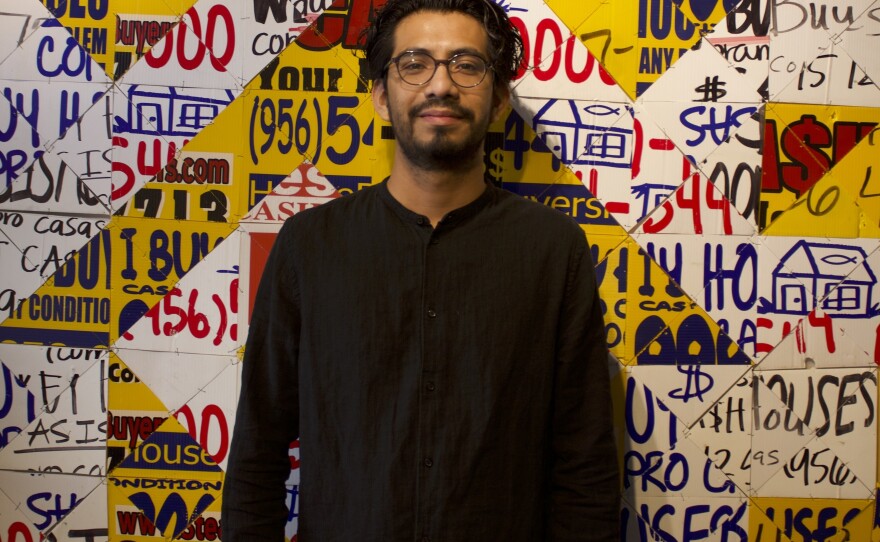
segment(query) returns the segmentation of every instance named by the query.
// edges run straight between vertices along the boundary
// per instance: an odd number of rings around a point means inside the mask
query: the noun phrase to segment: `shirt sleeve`
[[[551,456],[549,487],[548,542],[590,541],[619,542],[619,471],[612,421],[612,405],[604,325],[592,261],[582,232],[578,229],[579,238],[570,264],[566,297],[563,301],[558,332],[552,413]]]
[[[292,264],[291,220],[281,228],[266,264],[256,296],[243,361],[241,389],[223,489],[222,508],[223,542],[283,542],[288,511],[285,502],[286,493],[284,484],[290,473],[289,446],[299,435],[298,347],[300,332],[300,315],[298,286]]]

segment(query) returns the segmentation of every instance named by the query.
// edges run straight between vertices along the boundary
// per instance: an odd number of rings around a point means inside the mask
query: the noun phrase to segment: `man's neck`
[[[485,189],[485,185],[482,160],[476,161],[474,165],[464,170],[426,171],[413,167],[404,160],[396,159],[387,186],[391,195],[407,209],[427,217],[435,227],[448,212],[466,205],[477,199]]]

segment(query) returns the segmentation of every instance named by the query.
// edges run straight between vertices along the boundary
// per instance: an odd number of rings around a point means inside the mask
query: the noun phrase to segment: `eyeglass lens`
[[[485,61],[476,55],[466,54],[456,55],[447,60],[436,60],[426,53],[413,52],[405,53],[398,58],[397,63],[398,71],[402,79],[406,82],[415,85],[422,85],[431,80],[436,72],[437,64],[446,64],[451,78],[458,85],[464,87],[472,87],[481,83],[487,72],[487,67]]]

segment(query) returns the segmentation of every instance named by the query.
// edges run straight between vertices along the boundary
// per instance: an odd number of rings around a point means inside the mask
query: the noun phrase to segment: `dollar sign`
[[[697,398],[700,402],[704,402],[703,395],[711,390],[714,384],[714,379],[711,375],[702,372],[699,365],[691,365],[687,366],[677,366],[679,372],[687,376],[687,381],[684,387],[675,389],[669,393],[670,397],[681,400],[686,403],[690,399]]]
[[[727,91],[722,88],[728,83],[720,81],[718,76],[711,77],[705,77],[705,84],[696,87],[696,91],[703,94],[702,99],[695,100],[701,102],[716,102],[727,95]]]
[[[781,144],[792,161],[792,164],[783,164],[782,169],[783,182],[799,196],[811,188],[831,167],[831,161],[827,154],[821,149],[831,144],[832,138],[829,130],[822,122],[816,122],[816,117],[812,115],[803,115],[800,120],[791,124],[783,133]]]
[[[501,178],[503,171],[503,153],[502,149],[494,149],[490,155],[490,159],[492,166],[489,170],[490,175],[497,179]]]

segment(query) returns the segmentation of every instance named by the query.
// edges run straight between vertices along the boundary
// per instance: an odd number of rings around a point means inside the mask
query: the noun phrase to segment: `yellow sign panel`
[[[182,15],[194,4],[194,0],[165,0],[161,2],[147,2],[132,0],[97,1],[93,0],[63,1],[42,0],[62,25],[69,29],[73,37],[94,59],[112,79],[118,79],[172,28],[176,25]]]
[[[676,2],[672,0],[646,0],[622,2],[610,2],[594,0],[577,4],[577,10],[573,9],[575,4],[564,0],[548,0],[547,4],[558,14],[629,96],[634,99],[643,93],[683,55],[701,39],[701,30],[706,30],[725,15],[723,9],[716,8],[708,13],[702,21],[695,17],[692,2]],[[584,14],[589,14],[588,18],[583,19]]]
[[[188,529],[206,529],[219,533],[219,500],[222,493],[223,472],[208,453],[186,431],[175,418],[169,417],[165,422],[127,456],[111,473],[108,483],[108,502],[110,509],[109,533],[124,537],[117,540],[140,540],[160,534],[166,539],[185,537]]]
[[[92,238],[66,262],[57,262],[60,269],[35,292],[24,299],[0,298],[0,311],[6,312],[7,317],[0,326],[0,341],[22,344],[49,344],[62,346],[97,348],[109,346],[109,331],[112,323],[111,296],[111,237],[109,231],[104,229]],[[14,291],[8,289],[9,295],[14,296]]]
[[[109,227],[113,254],[113,273],[110,281],[113,294],[111,301],[111,340],[114,341],[133,324],[144,316],[149,317],[154,313],[147,312],[156,305],[186,273],[190,272],[205,256],[234,231],[234,226],[222,223],[181,221],[120,217],[114,217]]]
[[[113,471],[129,454],[133,450],[152,435],[168,418],[168,409],[125,363],[115,352],[111,352],[108,373],[107,453],[108,461],[108,471]]]
[[[629,238],[609,252],[597,269],[601,297],[606,306],[605,319],[610,351],[624,364],[749,364],[750,360],[708,314],[695,302],[687,296],[675,282],[634,239]],[[591,243],[601,242],[602,236],[590,235]],[[619,237],[610,237],[611,244],[617,243]]]
[[[870,541],[873,526],[872,501],[824,499],[764,498],[753,498],[749,510],[749,540],[762,541],[790,540],[794,542],[819,540],[850,541]]]
[[[880,238],[880,226],[876,214],[872,215],[859,205],[863,202],[871,206],[871,202],[853,195],[845,186],[846,175],[835,168],[812,187],[785,212],[761,233],[767,236],[797,237],[807,235],[809,231],[822,233],[829,238]],[[871,176],[870,170],[867,175]]]
[[[866,138],[870,141],[872,132],[880,121],[880,109],[875,108],[771,103],[766,108],[765,140],[759,224],[763,229],[777,219],[792,206]],[[834,190],[814,194],[810,201],[813,208],[820,213],[829,208],[834,200]],[[810,221],[804,222],[799,235],[814,235],[817,230]]]

